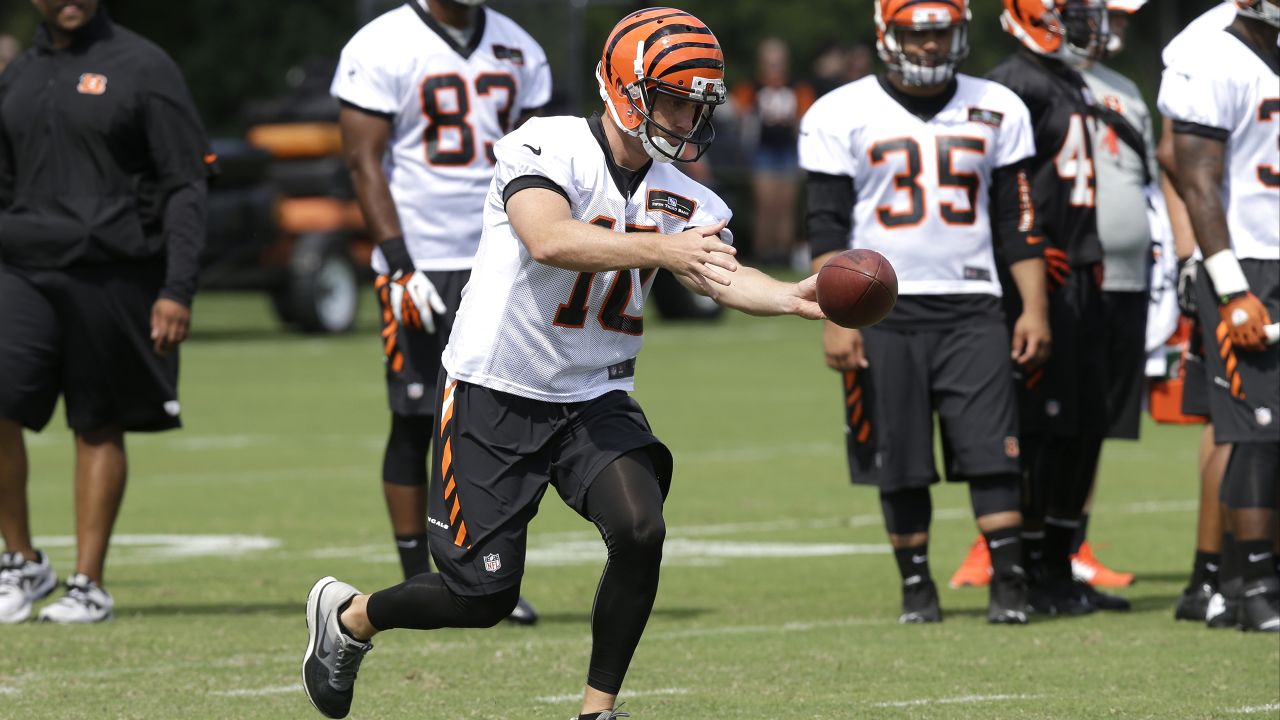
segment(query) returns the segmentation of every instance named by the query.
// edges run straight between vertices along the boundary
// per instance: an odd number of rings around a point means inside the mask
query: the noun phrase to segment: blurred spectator
[[[830,91],[867,75],[872,71],[874,56],[869,45],[859,43],[850,47],[835,41],[829,41],[820,52],[813,65],[813,86],[816,97],[820,97]]]
[[[7,34],[0,34],[0,73],[2,73],[7,65],[15,59],[21,53],[21,45],[15,36]]]
[[[743,134],[752,160],[755,207],[755,230],[754,256],[762,265],[789,265],[795,244],[795,201],[798,172],[796,147],[799,119],[813,102],[815,92],[807,83],[791,81],[789,70],[789,49],[781,39],[768,38],[759,45],[756,77],[753,81],[740,84],[733,91],[734,104],[748,125]]]

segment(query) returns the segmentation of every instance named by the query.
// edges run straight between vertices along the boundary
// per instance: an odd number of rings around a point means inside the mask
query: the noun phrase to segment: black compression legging
[[[640,449],[618,459],[599,473],[587,493],[584,516],[597,525],[608,549],[608,562],[598,587],[592,614],[593,648],[587,682],[593,688],[611,694],[617,694],[646,624],[656,595],[665,533],[662,493],[652,464],[646,452]],[[491,627],[506,618],[519,598],[519,586],[488,596],[460,596],[451,592],[437,573],[424,573],[371,596],[367,608],[369,620],[377,628],[436,629],[446,627]]]
[[[608,560],[597,590],[592,616],[593,647],[587,682],[593,689],[617,695],[647,622],[657,593],[663,545],[666,529],[662,514],[663,496],[652,464],[646,452],[634,451],[610,464],[594,480],[586,497],[584,516],[596,524],[607,546]]]

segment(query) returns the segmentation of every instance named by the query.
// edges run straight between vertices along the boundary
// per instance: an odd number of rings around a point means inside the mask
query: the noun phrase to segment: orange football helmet
[[[969,54],[968,26],[971,16],[968,0],[877,0],[875,10],[878,54],[891,71],[899,75],[906,85],[917,86],[941,85],[950,82],[958,66]],[[944,30],[952,29],[949,49],[934,55],[912,56],[905,52],[900,32]]]
[[[724,57],[718,41],[707,26],[691,14],[674,8],[660,7],[641,10],[624,17],[608,36],[596,74],[601,96],[614,122],[627,134],[640,138],[647,154],[658,162],[694,161],[704,153],[714,138],[714,128],[710,121],[715,107],[725,102]],[[659,94],[700,104],[701,108],[690,132],[683,135],[653,120],[653,104]]]
[[[1280,27],[1280,5],[1273,0],[1234,0],[1239,14],[1268,23],[1273,26]]]
[[[1004,8],[1001,17],[1002,28],[1032,51],[1038,54],[1077,64],[1098,59],[1106,48],[1109,36],[1107,10],[1105,0],[1003,0]]]

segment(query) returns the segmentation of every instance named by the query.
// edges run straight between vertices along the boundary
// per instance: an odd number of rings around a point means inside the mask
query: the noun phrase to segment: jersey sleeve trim
[[[1207,138],[1226,143],[1231,133],[1225,129],[1188,121],[1176,120],[1173,123],[1173,129],[1176,134],[1189,134]]]
[[[362,113],[389,121],[393,121],[395,117],[394,113],[370,109],[342,98],[338,98],[339,102],[342,107],[351,109]]]
[[[511,197],[520,191],[533,188],[538,188],[550,190],[564,197],[567,202],[571,202],[567,191],[550,179],[541,175],[527,174],[515,178],[506,184],[503,194],[503,203],[505,208]]]

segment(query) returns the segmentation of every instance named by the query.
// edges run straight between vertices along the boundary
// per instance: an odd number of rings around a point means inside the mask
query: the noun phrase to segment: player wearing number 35
[[[605,111],[602,116],[534,118],[495,144],[496,173],[484,205],[484,231],[437,384],[432,481],[428,510],[431,550],[440,570],[369,595],[330,577],[313,586],[308,603],[309,644],[302,674],[312,704],[331,718],[348,713],[357,669],[374,633],[395,628],[489,627],[503,618],[516,603],[524,570],[527,527],[550,483],[562,500],[601,531],[609,558],[591,610],[593,646],[580,717],[598,720],[615,718],[616,698],[656,596],[664,535],[663,504],[672,478],[672,458],[630,395],[644,328],[643,307],[655,270],[665,267],[689,288],[750,314],[820,317],[813,276],[797,284],[781,282],[736,263],[726,204],[670,163],[697,159],[713,140],[712,113],[725,99],[723,54],[713,33],[695,17],[672,8],[652,8],[625,16],[606,40],[597,73]]]

